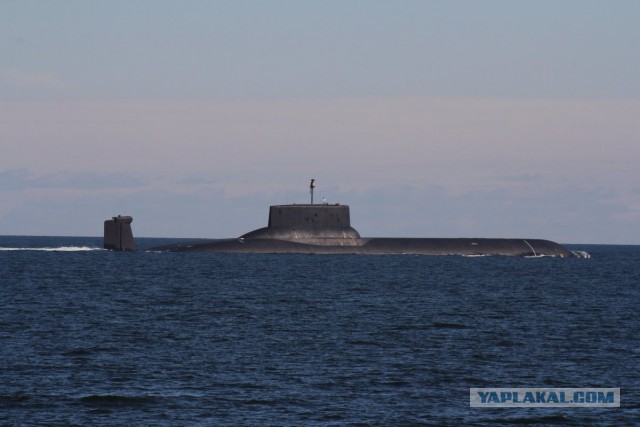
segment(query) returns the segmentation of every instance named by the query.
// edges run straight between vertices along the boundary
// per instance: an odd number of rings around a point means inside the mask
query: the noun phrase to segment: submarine
[[[103,248],[108,250],[119,251],[135,251],[136,248],[131,226],[133,219],[131,216],[125,216],[119,215],[112,217],[112,219],[104,221],[104,241]]]
[[[151,251],[186,252],[251,253],[299,253],[322,254],[397,254],[485,256],[495,255],[529,257],[547,256],[558,257],[573,257],[577,255],[563,246],[553,241],[539,239],[509,238],[373,238],[361,237],[357,230],[352,227],[350,221],[350,209],[348,205],[321,203],[313,204],[313,190],[315,186],[315,180],[311,180],[310,188],[311,196],[311,204],[291,204],[270,206],[267,226],[251,231],[236,238],[211,240],[203,242],[174,244],[151,248]]]

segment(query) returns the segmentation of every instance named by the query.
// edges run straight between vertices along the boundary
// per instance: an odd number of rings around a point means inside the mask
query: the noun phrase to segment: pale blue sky
[[[51,1],[4,1],[0,4],[3,71],[48,76],[61,86],[35,89],[2,87],[3,98],[162,98],[177,99],[388,96],[625,97],[640,95],[637,75],[640,63],[637,47],[640,4],[636,1],[555,1],[301,1],[165,1],[159,0],[107,1],[67,0]]]
[[[541,237],[569,243],[640,243],[640,76],[638,1],[178,1],[3,1],[0,9],[0,234],[101,235],[102,221],[115,214],[134,215],[134,231],[138,236],[232,237],[265,224],[269,204],[307,201],[309,178],[317,178],[321,197],[351,205],[353,225],[365,236],[420,236]]]

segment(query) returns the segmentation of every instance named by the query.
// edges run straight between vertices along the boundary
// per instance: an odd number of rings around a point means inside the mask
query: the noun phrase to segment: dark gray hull
[[[349,245],[323,245],[316,245],[282,240],[260,239],[239,239],[214,240],[207,242],[190,244],[186,243],[153,248],[153,250],[177,252],[257,253],[302,253],[325,254],[409,254],[432,255],[462,255],[467,256],[490,255],[515,256],[539,256],[572,257],[573,253],[557,243],[547,240],[531,239],[457,238],[362,238],[357,242],[353,242]]]
[[[235,239],[215,240],[207,242],[189,243],[153,248],[153,250],[180,252],[272,253],[354,254],[409,254],[432,255],[466,255],[542,256],[571,257],[573,253],[556,243],[547,240],[533,239],[457,238],[362,238],[357,231],[351,227],[349,207],[345,205],[276,205],[270,207],[269,218],[267,227],[260,228]]]

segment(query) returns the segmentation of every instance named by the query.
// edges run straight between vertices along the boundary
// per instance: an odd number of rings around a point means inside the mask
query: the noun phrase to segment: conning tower
[[[252,231],[240,237],[244,239],[271,239],[325,246],[357,246],[361,245],[359,233],[350,225],[350,217],[349,206],[345,205],[311,204],[303,204],[301,205],[275,205],[270,207],[268,225],[269,226]]]

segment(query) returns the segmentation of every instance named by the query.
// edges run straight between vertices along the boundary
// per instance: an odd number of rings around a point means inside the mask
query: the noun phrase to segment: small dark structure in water
[[[109,220],[104,221],[104,248],[106,249],[122,251],[135,251],[135,246],[131,225],[133,220],[131,216],[124,216],[118,215]]]
[[[575,255],[560,244],[548,240],[532,239],[470,238],[362,238],[356,230],[351,227],[349,207],[345,205],[311,204],[301,205],[276,205],[270,207],[268,225],[233,239],[214,240],[201,243],[186,243],[153,248],[155,250],[182,252],[232,252],[255,253],[304,253],[327,254],[347,253],[366,254],[412,254],[435,255],[464,255],[469,256],[482,255],[533,256],[571,257]]]

